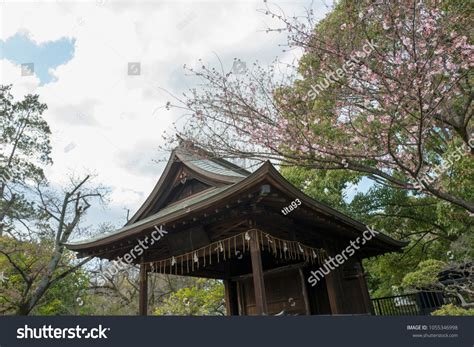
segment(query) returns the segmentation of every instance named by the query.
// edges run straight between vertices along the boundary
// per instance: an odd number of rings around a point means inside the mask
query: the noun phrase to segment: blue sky
[[[345,201],[349,203],[352,201],[357,193],[362,193],[364,194],[368,192],[370,188],[374,187],[374,182],[368,178],[367,177],[363,177],[357,185],[352,185],[347,188],[345,192],[346,192],[346,196]]]
[[[51,68],[55,68],[61,65],[65,64],[73,58],[75,49],[75,39],[65,37],[55,41],[50,41],[40,44],[38,44],[23,33],[18,33],[5,40],[0,40],[0,59],[6,59],[17,65],[32,63],[34,64],[34,72],[39,79],[42,85],[46,84],[52,81],[54,77],[47,71]]]

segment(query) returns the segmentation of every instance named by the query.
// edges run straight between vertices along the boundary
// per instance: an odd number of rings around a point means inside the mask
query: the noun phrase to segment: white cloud
[[[176,94],[183,92],[188,81],[181,77],[183,64],[195,64],[199,58],[215,62],[216,53],[230,69],[234,56],[250,62],[256,59],[267,64],[277,55],[283,56],[277,43],[285,43],[285,35],[267,34],[263,31],[269,19],[256,11],[264,6],[263,2],[244,1],[194,2],[190,1],[164,2],[117,3],[105,0],[88,2],[6,2],[2,9],[2,40],[20,31],[27,32],[38,44],[66,37],[76,38],[74,57],[67,63],[52,70],[55,80],[41,87],[36,76],[20,77],[19,67],[6,60],[1,61],[1,83],[13,83],[16,96],[31,92],[38,93],[49,108],[45,116],[53,132],[53,154],[54,166],[48,169],[48,177],[55,185],[66,181],[66,173],[73,171],[83,172],[90,170],[97,173],[97,181],[113,188],[110,206],[114,215],[125,206],[134,211],[149,193],[159,176],[163,167],[152,162],[156,157],[163,130],[171,130],[172,123],[180,114],[175,111],[167,111],[160,107],[170,98],[161,88]],[[141,62],[141,76],[127,76],[127,62]],[[302,11],[306,1],[282,4],[285,9]],[[109,215],[104,211],[102,220],[107,221]],[[293,52],[285,55],[285,59],[291,59]]]

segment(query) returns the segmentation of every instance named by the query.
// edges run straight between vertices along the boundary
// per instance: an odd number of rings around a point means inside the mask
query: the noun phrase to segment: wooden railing
[[[373,310],[375,315],[386,315],[390,316],[401,315],[427,315],[429,314],[443,305],[450,303],[459,304],[458,299],[456,298],[445,296],[442,292],[430,291],[420,291],[422,292],[372,299]]]

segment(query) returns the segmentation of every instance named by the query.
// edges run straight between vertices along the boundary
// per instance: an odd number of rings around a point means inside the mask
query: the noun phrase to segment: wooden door
[[[293,315],[306,315],[306,310],[301,277],[298,269],[294,269],[283,272],[274,274],[269,274],[264,276],[265,288],[269,315],[273,315],[284,312],[284,314]],[[252,277],[239,282],[240,292],[239,298],[240,302],[241,314],[246,315],[256,315],[256,311],[255,296]]]

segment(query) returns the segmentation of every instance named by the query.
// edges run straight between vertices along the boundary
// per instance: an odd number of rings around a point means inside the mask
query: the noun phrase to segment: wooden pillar
[[[334,273],[326,275],[326,283],[328,296],[331,309],[331,314],[338,314],[342,313],[342,311],[340,307],[339,300],[337,293],[337,289],[336,289],[338,285],[336,277]]]
[[[302,268],[299,268],[298,270],[301,281],[302,291],[302,295],[304,300],[305,310],[305,314],[307,315],[311,315],[311,312],[309,298],[306,283],[305,276]]]
[[[264,281],[263,272],[262,262],[260,249],[257,238],[257,233],[254,229],[250,234],[250,248],[252,268],[253,281],[255,294],[256,308],[258,315],[266,315],[268,312],[267,304]]]
[[[237,315],[239,314],[238,305],[237,288],[237,284],[236,282],[231,280],[225,279],[224,281],[225,297],[226,311],[229,316],[233,315]]]
[[[245,304],[244,296],[242,292],[242,286],[241,282],[236,282],[237,292],[238,311],[238,315],[242,315],[240,316],[246,315]]]
[[[140,263],[140,271],[139,292],[139,315],[145,316],[147,315],[148,297],[148,275],[147,268],[146,264],[142,263],[141,265]]]
[[[358,279],[364,304],[365,304],[365,307],[366,313],[374,314],[374,311],[367,284],[366,282],[365,273],[362,263],[362,260],[358,260]]]
[[[342,277],[340,265],[339,267],[334,267],[334,260],[331,264],[334,269],[329,271],[329,272],[325,277],[326,281],[326,285],[329,302],[332,314],[339,314],[343,313],[343,302]],[[334,257],[337,253],[334,246],[326,242],[325,241],[324,246],[328,254],[328,260],[330,256]],[[322,267],[326,265],[329,270],[329,266],[323,262]]]

